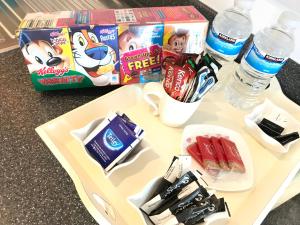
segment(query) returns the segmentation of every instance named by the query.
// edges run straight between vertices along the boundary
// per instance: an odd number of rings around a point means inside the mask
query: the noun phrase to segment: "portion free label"
[[[161,47],[157,45],[153,45],[148,48],[143,48],[128,52],[124,53],[122,57],[121,58],[121,62],[123,69],[126,74],[131,74],[132,71],[141,71],[147,69],[158,67],[160,67],[160,66],[162,55]]]

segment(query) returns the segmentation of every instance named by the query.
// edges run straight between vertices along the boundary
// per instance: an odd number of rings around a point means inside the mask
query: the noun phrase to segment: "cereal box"
[[[118,36],[117,25],[111,26],[92,26],[74,27],[70,28],[70,37],[72,45],[72,50],[74,59],[75,69],[77,71],[89,78],[95,86],[103,86],[111,84],[119,84],[119,64],[118,41]]]
[[[160,81],[161,77],[162,51],[166,49],[177,54],[184,52],[189,53],[200,53],[203,48],[208,22],[193,6],[179,6],[175,7],[164,7],[121,9],[104,9],[73,11],[65,11],[50,13],[28,13],[21,23],[18,31],[19,43],[35,88],[39,91],[72,88],[76,88],[122,84],[141,83],[152,81]]]
[[[68,31],[67,27],[60,29],[46,29],[42,31],[40,30],[28,30],[21,33],[20,38],[20,47],[25,59],[25,63],[27,66],[33,83],[37,90],[42,90],[46,85],[48,90],[55,89],[59,85],[62,89],[72,87],[78,87],[82,85],[90,86],[89,80],[86,80],[84,76],[75,71]]]
[[[160,81],[161,68],[162,54],[163,30],[163,24],[159,24],[155,25],[119,25],[119,48],[121,65],[120,72],[121,84],[139,83],[143,83],[151,81]]]

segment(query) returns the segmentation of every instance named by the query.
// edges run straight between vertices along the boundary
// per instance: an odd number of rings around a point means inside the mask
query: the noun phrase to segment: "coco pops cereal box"
[[[163,30],[163,24],[157,24],[153,25],[119,25],[119,44],[120,60],[121,64],[120,73],[121,84],[139,83],[143,83],[151,81],[160,81],[162,54]]]
[[[182,6],[178,7],[165,7],[118,9],[103,9],[72,11],[65,11],[50,13],[28,13],[21,23],[18,30],[19,44],[34,85],[35,89],[40,91],[100,86],[139,83],[161,80],[161,66],[163,59],[163,49],[177,53],[199,53],[203,50],[208,22],[193,6]]]

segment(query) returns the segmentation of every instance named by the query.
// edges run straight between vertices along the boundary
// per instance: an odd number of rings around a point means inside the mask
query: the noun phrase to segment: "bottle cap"
[[[291,29],[296,29],[294,28],[300,27],[300,15],[294,12],[290,11],[283,11],[279,17],[277,21],[278,23]]]
[[[234,3],[235,7],[249,11],[250,10],[253,8],[253,3],[254,5],[255,0],[235,0]]]

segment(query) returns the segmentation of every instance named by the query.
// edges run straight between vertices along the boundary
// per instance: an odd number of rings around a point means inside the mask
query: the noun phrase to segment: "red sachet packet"
[[[163,84],[163,86],[166,92],[170,95],[171,93],[174,77],[174,65],[170,64],[167,64],[165,68],[166,69],[165,78]]]
[[[187,147],[187,152],[200,164],[203,168],[202,161],[202,157],[200,151],[199,151],[197,143],[194,143],[192,144]]]
[[[184,64],[183,69],[187,70],[189,73],[189,81],[193,79],[195,77],[196,73],[196,72],[189,63],[185,63],[187,64]]]
[[[163,59],[162,66],[164,70],[168,64],[175,65],[179,65],[179,62],[181,58],[181,55],[177,53],[164,49],[163,50]]]
[[[205,170],[212,175],[216,175],[220,170],[220,167],[216,158],[215,155],[214,149],[208,137],[197,136],[196,138],[199,151],[200,151],[202,158],[202,165]]]
[[[174,70],[174,74],[170,96],[175,99],[179,100],[182,99],[186,91],[188,86],[187,86],[189,78],[189,71],[180,66],[174,65],[173,64]]]
[[[228,171],[230,170],[223,148],[219,140],[219,138],[215,137],[211,137],[210,140],[212,144],[215,151],[216,157],[218,161],[219,165],[223,170]]]
[[[186,89],[183,96],[180,97],[180,101],[184,101],[184,98],[185,100],[187,93],[188,95],[188,91],[193,82],[193,80],[195,77],[197,73],[196,72],[189,63],[187,63],[182,67],[185,69],[189,72],[189,77],[187,82]]]
[[[178,61],[178,65],[183,65],[188,62],[186,61],[189,59],[193,59],[195,61],[199,55],[200,54],[186,53],[182,53],[180,59]]]
[[[220,142],[223,148],[224,152],[226,156],[229,167],[232,171],[243,173],[245,173],[245,167],[239,153],[235,143],[225,138],[221,137],[220,140]]]

